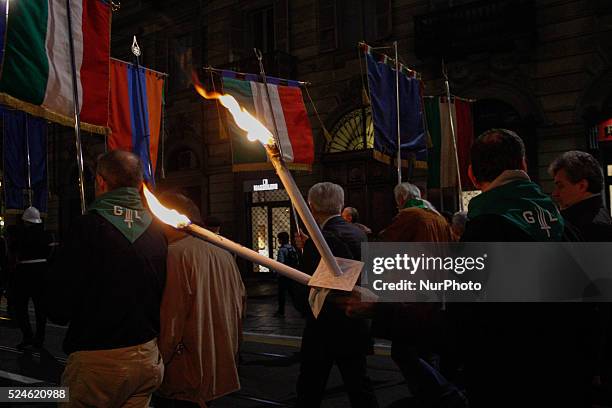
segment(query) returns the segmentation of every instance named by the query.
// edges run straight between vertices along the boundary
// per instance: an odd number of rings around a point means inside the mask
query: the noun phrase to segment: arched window
[[[371,107],[362,107],[349,112],[340,118],[331,131],[332,138],[328,143],[326,147],[326,153],[333,153],[368,149],[372,149],[374,145],[374,129],[372,119]]]

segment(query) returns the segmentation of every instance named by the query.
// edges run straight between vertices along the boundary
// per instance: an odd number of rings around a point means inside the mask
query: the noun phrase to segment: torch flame
[[[153,215],[165,223],[175,228],[182,228],[188,226],[191,222],[188,217],[180,213],[175,210],[164,207],[148,188],[144,184],[143,191],[147,204]]]
[[[226,94],[222,94],[215,92],[207,92],[203,86],[199,82],[195,73],[193,76],[193,85],[197,92],[205,99],[210,99],[219,100],[221,103],[231,114],[238,127],[247,132],[247,138],[251,141],[258,141],[264,145],[274,145],[274,141],[272,133],[259,121],[244,108],[240,106],[236,99],[232,95]]]

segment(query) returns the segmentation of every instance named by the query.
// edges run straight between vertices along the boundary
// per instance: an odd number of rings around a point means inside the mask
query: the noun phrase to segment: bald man
[[[167,242],[161,225],[155,221],[141,200],[140,191],[143,182],[142,165],[138,157],[128,152],[115,150],[101,156],[98,161],[96,179],[96,199],[89,208],[88,213],[74,220],[72,228],[60,251],[57,268],[49,281],[49,318],[56,323],[69,325],[63,345],[64,350],[69,356],[62,378],[62,385],[70,387],[70,401],[66,406],[76,407],[95,406],[111,406],[148,407],[151,395],[162,383],[163,365],[157,343],[160,327],[160,308],[166,275]]]

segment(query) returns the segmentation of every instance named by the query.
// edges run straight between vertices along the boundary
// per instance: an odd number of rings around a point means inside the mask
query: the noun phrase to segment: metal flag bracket
[[[137,89],[140,102],[140,114],[144,129],[149,129],[143,125],[147,122],[147,119],[145,116],[144,105],[147,101],[144,101],[144,93],[142,89],[142,84],[139,78],[136,81],[137,85]],[[155,176],[152,167],[152,163],[150,149],[150,130],[143,135],[146,145],[148,161],[147,166],[148,173],[154,183]],[[142,53],[139,45],[137,41],[136,35],[133,35],[133,41],[131,46],[131,50],[135,58],[135,63],[137,72],[140,72],[140,61],[139,59]]]
[[[137,41],[137,39],[135,35],[133,37],[133,41],[131,46],[131,50],[133,54],[137,57],[140,57],[141,55],[141,50]]]

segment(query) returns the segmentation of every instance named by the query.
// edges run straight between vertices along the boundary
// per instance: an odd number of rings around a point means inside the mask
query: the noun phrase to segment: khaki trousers
[[[136,346],[107,350],[81,351],[70,354],[67,364],[62,376],[62,386],[69,387],[70,402],[61,404],[60,407],[123,407],[132,408],[149,406],[151,395],[162,383],[164,368],[161,356],[157,346],[157,338],[146,343]]]

